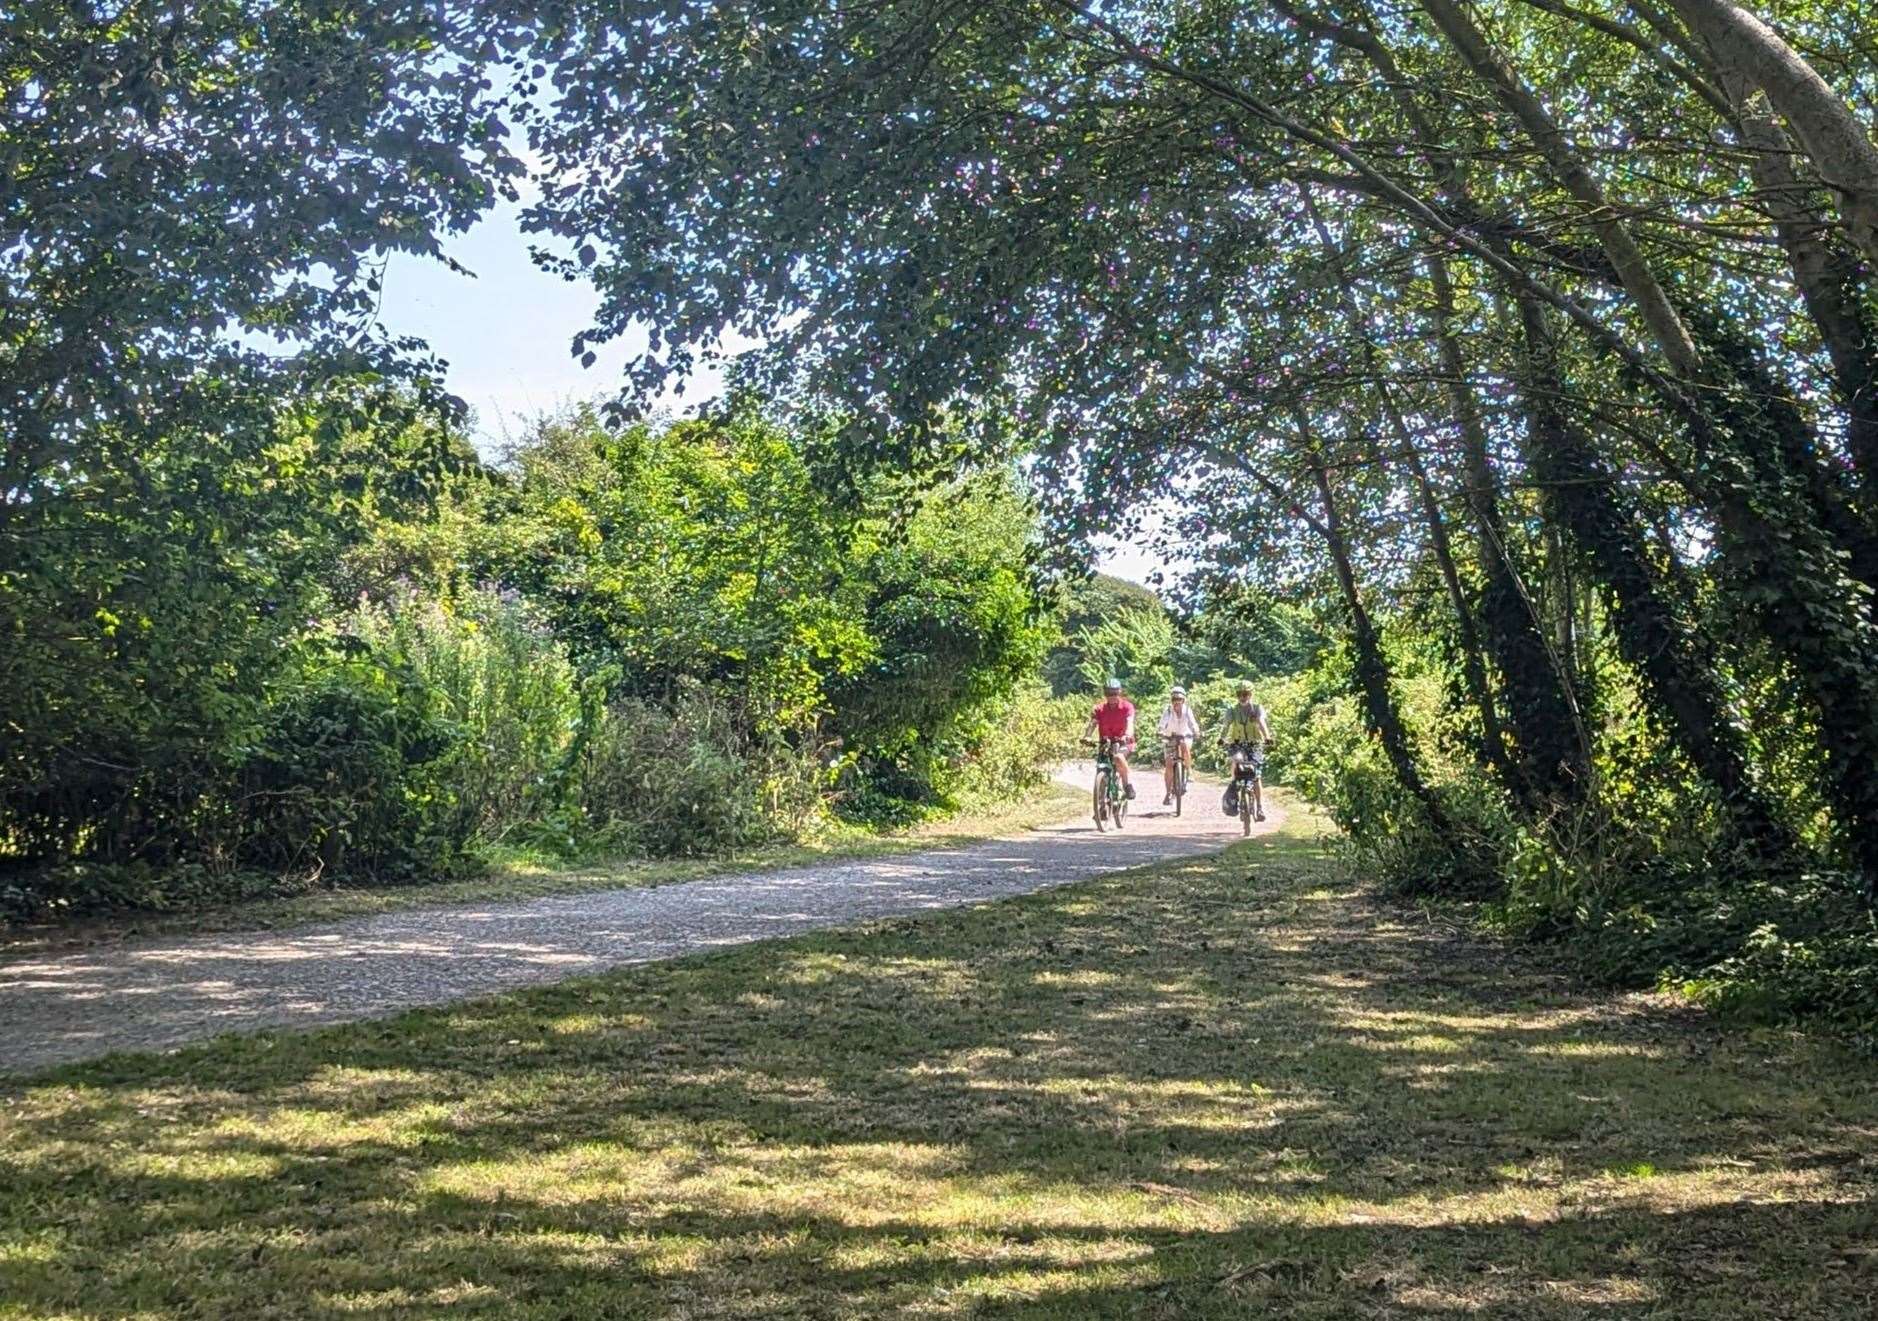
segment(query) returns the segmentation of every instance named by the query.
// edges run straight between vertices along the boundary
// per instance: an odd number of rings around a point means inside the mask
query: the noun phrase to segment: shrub
[[[1557,940],[1580,973],[1603,984],[1671,989],[1730,1016],[1761,1022],[1814,1020],[1868,1045],[1878,1045],[1878,915],[1859,897],[1853,877],[1838,871],[1782,871],[1757,858],[1717,856],[1693,846],[1612,866],[1573,908],[1537,924],[1521,909],[1491,909],[1488,914],[1516,934]]]
[[[468,865],[471,833],[455,791],[456,769],[468,747],[468,731],[448,718],[436,693],[404,658],[375,651],[356,639],[340,638],[312,658],[301,678],[276,699],[262,734],[241,764],[232,810],[237,814],[239,862],[278,875],[365,876],[382,881],[405,881],[461,871]]]
[[[702,685],[687,685],[670,708],[631,698],[605,707],[581,746],[572,805],[577,826],[573,834],[589,846],[660,856],[693,856],[720,853],[804,832],[820,813],[823,773],[819,751],[811,745],[749,734],[734,707]]]
[[[461,746],[451,766],[451,795],[457,817],[450,831],[478,845],[491,845],[557,811],[568,788],[566,763],[581,721],[587,688],[604,686],[605,674],[584,680],[545,622],[516,595],[482,588],[463,594],[449,606],[407,592],[382,603],[362,602],[346,624],[378,653],[405,665],[461,739]]]
[[[1086,713],[1081,700],[1052,698],[1046,685],[1034,680],[1000,703],[980,713],[967,738],[967,749],[948,769],[941,786],[948,797],[955,804],[981,804],[1005,800],[1043,785],[1060,762],[1076,755],[1075,739]]]

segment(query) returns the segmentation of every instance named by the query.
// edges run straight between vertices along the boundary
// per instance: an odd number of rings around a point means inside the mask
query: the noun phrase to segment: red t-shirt
[[[1099,735],[1104,738],[1122,738],[1126,735],[1129,723],[1135,712],[1134,705],[1125,698],[1112,705],[1106,701],[1096,706],[1093,713]]]

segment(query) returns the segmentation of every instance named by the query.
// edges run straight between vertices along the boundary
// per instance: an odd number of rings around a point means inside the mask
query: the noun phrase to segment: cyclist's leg
[[[1134,792],[1130,776],[1130,770],[1127,759],[1123,752],[1118,748],[1114,754],[1114,760],[1117,772],[1124,791],[1125,796],[1132,797]]]

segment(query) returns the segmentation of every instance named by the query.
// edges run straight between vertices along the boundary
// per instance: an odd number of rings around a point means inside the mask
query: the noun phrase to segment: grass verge
[[[1878,1184],[1878,1065],[1797,1036],[1731,1033],[1661,997],[1596,995],[1512,951],[1375,901],[1311,843],[1315,825],[1299,811],[1287,831],[1212,856],[972,909],[781,941],[325,1032],[227,1039],[167,1057],[127,1056],[62,1070],[0,1092],[0,1317],[1017,1317],[1375,1317],[1462,1313],[1493,1317],[1869,1318],[1878,1294],[1871,1227]]]
[[[140,936],[274,929],[394,911],[669,884],[733,872],[769,870],[827,861],[867,858],[959,845],[1054,824],[1071,818],[1087,806],[1087,793],[1053,782],[1017,800],[964,812],[902,830],[878,831],[837,823],[813,841],[762,846],[719,857],[675,860],[606,859],[569,865],[518,852],[498,857],[484,874],[456,881],[402,886],[344,886],[205,909],[129,914],[74,923],[0,928],[0,958],[75,948]]]

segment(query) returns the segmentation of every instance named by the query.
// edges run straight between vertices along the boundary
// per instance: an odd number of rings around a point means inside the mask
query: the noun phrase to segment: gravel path
[[[0,965],[0,1072],[24,1072],[123,1050],[167,1049],[224,1032],[316,1025],[358,1019],[801,931],[1000,898],[1222,847],[1240,834],[1238,822],[1220,815],[1217,790],[1197,785],[1180,819],[1158,808],[1158,781],[1143,794],[1123,833],[1098,834],[1087,819],[964,847],[879,859],[725,876],[687,883],[495,904],[406,911],[292,930],[144,940]],[[1086,786],[1089,768],[1071,765],[1060,778]],[[1257,831],[1276,829],[1281,817],[1275,811]]]

